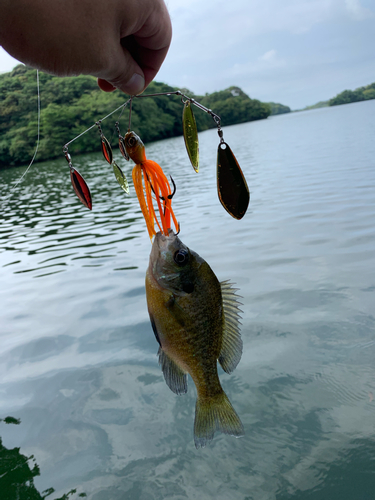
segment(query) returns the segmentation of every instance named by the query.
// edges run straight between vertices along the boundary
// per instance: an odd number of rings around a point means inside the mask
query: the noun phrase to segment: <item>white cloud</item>
[[[280,68],[284,68],[287,64],[285,60],[279,57],[275,49],[271,49],[254,60],[249,60],[243,63],[234,63],[228,73],[228,78],[236,79],[239,77],[253,77],[255,76],[260,77],[262,76],[267,77],[277,69]]]
[[[173,26],[173,42],[165,64],[160,73],[161,79],[175,85],[179,85],[179,75],[183,74],[187,76],[185,84],[197,93],[212,91],[212,84],[202,87],[203,80],[214,79],[217,83],[215,90],[222,88],[219,77],[227,71],[234,75],[259,73],[269,75],[271,64],[276,68],[284,67],[287,63],[272,53],[268,55],[268,67],[266,58],[258,60],[259,51],[267,50],[266,45],[283,46],[281,50],[287,59],[294,60],[297,54],[303,50],[300,41],[291,37],[303,37],[321,28],[324,29],[329,25],[336,27],[348,21],[357,24],[363,18],[365,10],[360,5],[360,0],[278,0],[214,0],[185,0],[168,0]],[[317,39],[315,52],[319,53],[322,48],[322,39]]]
[[[345,2],[346,8],[350,16],[357,20],[365,20],[363,19],[374,17],[374,13],[370,10],[361,6],[360,1],[361,0],[345,0]]]
[[[190,29],[194,31],[199,40],[208,34],[213,35],[212,42],[220,43],[221,39],[226,42],[237,39],[245,34],[253,36],[267,33],[285,31],[292,33],[303,33],[310,30],[317,24],[345,16],[360,20],[375,14],[370,10],[362,7],[359,0],[285,0],[281,2],[277,0],[222,0],[209,0],[189,0],[182,2],[178,0],[168,0],[167,3],[174,23],[176,27],[174,34],[178,40],[180,30]]]
[[[258,58],[262,61],[273,62],[277,59],[276,50],[273,49],[268,51]]]

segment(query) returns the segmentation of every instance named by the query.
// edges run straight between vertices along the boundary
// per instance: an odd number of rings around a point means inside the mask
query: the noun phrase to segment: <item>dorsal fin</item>
[[[222,345],[219,357],[219,362],[225,372],[230,373],[236,368],[241,358],[243,345],[240,333],[240,313],[242,312],[238,305],[242,304],[238,300],[239,296],[235,293],[237,289],[233,288],[231,283],[228,280],[221,283],[224,319]]]
[[[158,351],[159,361],[166,382],[169,388],[177,395],[184,394],[187,392],[187,375],[160,347]]]

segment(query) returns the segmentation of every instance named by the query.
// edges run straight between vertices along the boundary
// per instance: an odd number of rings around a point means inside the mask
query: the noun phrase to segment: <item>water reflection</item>
[[[133,227],[135,221],[142,218],[136,215],[137,209],[134,200],[123,195],[116,182],[103,173],[103,162],[97,157],[93,161],[88,158],[86,166],[89,178],[93,185],[93,191],[100,189],[97,194],[95,212],[91,213],[78,204],[70,185],[69,173],[61,161],[50,162],[41,168],[36,168],[29,173],[28,183],[24,182],[14,191],[7,193],[12,180],[20,175],[19,169],[8,170],[3,173],[3,183],[0,188],[2,198],[6,200],[2,205],[2,221],[0,233],[0,249],[14,255],[25,252],[30,256],[34,256],[31,267],[19,266],[20,260],[4,261],[3,265],[15,266],[14,273],[31,273],[35,278],[64,271],[71,261],[80,259],[84,260],[83,265],[92,266],[100,266],[101,259],[112,258],[116,255],[116,250],[119,244],[137,237],[142,229]],[[101,178],[104,183],[98,185]]]
[[[37,490],[34,484],[34,478],[40,475],[40,469],[33,454],[27,457],[20,452],[20,448],[8,449],[4,446],[0,436],[0,491],[2,500],[42,500],[53,494],[55,490],[52,487],[45,490],[41,493]],[[68,500],[69,497],[76,498],[82,498],[88,496],[84,493],[79,493],[76,497],[77,489],[73,489],[54,500]],[[7,424],[19,425],[21,421],[13,417],[8,416],[0,420]]]

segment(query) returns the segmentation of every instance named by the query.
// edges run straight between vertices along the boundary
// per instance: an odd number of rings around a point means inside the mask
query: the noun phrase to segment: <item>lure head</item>
[[[129,156],[136,164],[140,164],[146,160],[145,148],[143,143],[139,136],[132,131],[128,131],[125,136],[124,140],[126,151]]]

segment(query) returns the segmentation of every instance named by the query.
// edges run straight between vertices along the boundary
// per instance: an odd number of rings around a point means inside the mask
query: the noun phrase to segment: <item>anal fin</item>
[[[169,388],[177,395],[184,394],[187,392],[187,375],[160,347],[158,351],[159,361],[166,382]]]

